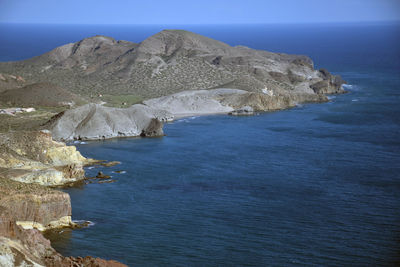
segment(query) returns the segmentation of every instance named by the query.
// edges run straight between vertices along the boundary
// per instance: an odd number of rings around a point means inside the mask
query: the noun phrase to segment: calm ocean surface
[[[164,28],[183,28],[232,44],[278,52],[306,54],[314,60],[316,67],[324,67],[347,80],[350,93],[333,97],[329,103],[305,105],[289,110],[261,114],[251,117],[210,116],[181,119],[165,126],[166,137],[160,138],[138,138],[93,142],[77,146],[83,155],[93,158],[122,161],[121,165],[109,168],[87,169],[88,176],[93,176],[100,170],[113,176],[118,182],[107,184],[90,184],[79,188],[65,189],[72,197],[73,220],[91,220],[95,225],[84,229],[64,232],[52,237],[52,245],[64,255],[84,256],[89,255],[118,260],[129,265],[144,266],[291,266],[299,265],[334,266],[394,266],[400,264],[400,26],[393,24],[304,25],[202,26],[102,26],[4,25],[0,26],[0,61],[18,60],[41,54],[57,46],[97,34],[138,42]],[[123,169],[126,173],[112,173]]]

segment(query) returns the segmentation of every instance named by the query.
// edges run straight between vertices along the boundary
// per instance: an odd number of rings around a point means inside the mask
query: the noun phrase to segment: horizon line
[[[250,22],[238,23],[78,23],[42,22],[4,22],[0,21],[0,24],[6,24],[29,25],[88,25],[118,26],[156,26],[177,25],[200,26],[206,26],[219,25],[223,26],[236,25],[307,25],[324,24],[322,25],[331,24],[355,24],[386,23],[400,23],[400,19],[396,20],[389,20],[353,21],[336,21],[314,22],[264,22],[254,23]]]

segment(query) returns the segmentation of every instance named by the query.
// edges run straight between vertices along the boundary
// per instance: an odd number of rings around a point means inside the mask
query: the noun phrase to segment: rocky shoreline
[[[68,194],[50,187],[58,186],[85,179],[83,166],[90,164],[98,163],[98,161],[87,159],[80,155],[74,146],[67,146],[62,143],[53,141],[51,135],[47,132],[42,131],[38,132],[19,132],[0,135],[0,266],[126,266],[115,261],[107,261],[102,259],[89,257],[81,258],[65,257],[56,252],[51,246],[50,241],[43,237],[42,232],[46,230],[58,228],[73,228],[78,226],[71,220],[71,202]]]
[[[21,129],[30,129],[29,125],[34,125],[35,131],[10,131],[0,134],[0,266],[126,266],[118,262],[89,257],[64,257],[55,251],[40,232],[48,229],[77,226],[71,220],[71,205],[69,195],[50,187],[74,183],[85,179],[84,166],[100,163],[96,160],[84,158],[74,146],[67,146],[63,142],[77,140],[95,140],[119,137],[147,136],[163,136],[163,123],[187,116],[214,114],[249,115],[260,112],[291,108],[303,102],[328,102],[327,94],[339,94],[345,92],[341,86],[346,82],[324,69],[316,70],[311,59],[305,56],[274,53],[237,46],[233,47],[218,41],[186,31],[176,30],[165,30],[137,44],[125,41],[118,41],[110,37],[96,36],[59,47],[43,55],[19,62],[0,62],[0,106],[46,106],[51,111],[24,118],[12,115],[12,120],[21,119]],[[124,100],[121,108],[105,106],[103,94],[134,99],[142,99],[141,103],[128,106]],[[9,129],[12,121],[8,118],[7,122]],[[7,125],[0,125],[3,132]],[[99,174],[99,179],[107,177]]]
[[[258,93],[235,89],[221,88],[217,89],[184,91],[178,93],[144,101],[143,104],[137,104],[127,108],[117,108],[107,107],[97,104],[89,104],[63,112],[55,116],[42,127],[51,131],[55,140],[63,141],[82,140],[99,140],[120,137],[142,137],[163,136],[163,123],[172,121],[178,118],[214,114],[249,115],[260,112],[279,110],[290,108],[302,103],[311,102],[327,102],[328,98],[323,94],[276,95],[264,93]],[[243,113],[243,109],[252,111]],[[341,89],[337,92],[343,93],[345,91]]]

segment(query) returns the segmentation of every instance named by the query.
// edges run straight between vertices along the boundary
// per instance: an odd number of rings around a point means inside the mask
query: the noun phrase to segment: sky
[[[318,23],[380,21],[400,21],[400,0],[256,0],[199,0],[195,1],[187,0],[0,0],[0,23],[30,23],[85,24],[241,24],[264,23]]]

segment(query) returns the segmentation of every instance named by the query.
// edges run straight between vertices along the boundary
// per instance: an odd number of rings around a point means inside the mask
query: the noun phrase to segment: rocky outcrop
[[[8,222],[12,222],[24,229],[37,229],[41,231],[53,228],[64,227],[68,227],[73,225],[71,218],[71,209],[70,198],[68,194],[60,191],[54,190],[38,185],[26,184],[2,178],[0,178],[0,207],[1,211],[0,230],[0,235],[8,237],[15,237],[14,228],[16,227]]]
[[[254,115],[254,109],[252,107],[248,106],[244,106],[229,113],[229,115],[238,116],[247,116]]]
[[[13,132],[0,134],[0,178],[10,179],[26,183],[34,183],[44,185],[60,185],[68,183],[75,182],[84,178],[84,173],[83,166],[96,162],[93,160],[84,158],[76,149],[74,146],[67,146],[63,143],[53,141],[50,133],[45,131],[39,131],[35,132]]]
[[[235,89],[213,89],[211,90],[202,90],[184,91],[171,95],[144,101],[143,103],[153,109],[159,108],[170,113],[176,118],[187,116],[198,115],[221,113],[239,113],[240,110],[253,110],[245,113],[250,114],[254,111],[263,111],[278,110],[293,107],[298,103],[309,102],[323,102],[328,100],[324,95],[311,93],[307,94],[272,94],[267,91],[266,92],[258,93]]]
[[[73,147],[52,140],[51,135],[47,132],[19,132],[0,135],[0,266],[107,266],[126,266],[118,262],[89,257],[64,257],[55,251],[51,246],[50,241],[44,238],[41,232],[47,230],[55,228],[77,226],[72,222],[70,196],[66,193],[45,187],[38,184],[57,185],[66,182],[75,181],[84,177],[83,165],[95,161],[86,159]]]
[[[89,257],[82,258],[64,257],[55,251],[50,245],[50,241],[44,238],[41,232],[47,229],[72,226],[70,196],[66,193],[51,189],[38,185],[22,183],[6,179],[0,178],[0,266],[111,266],[126,266],[115,261],[107,261],[102,259]]]
[[[49,240],[45,239],[41,233],[37,230],[23,230],[17,229],[18,234],[18,238],[9,238],[0,236],[0,266],[11,267],[17,266],[50,267],[69,267],[73,266],[86,267],[128,267],[124,264],[113,260],[105,260],[100,258],[96,258],[88,256],[84,257],[65,257],[55,251],[51,246]]]
[[[248,93],[244,90],[232,89],[215,89],[213,90],[201,90],[185,91],[170,95],[144,101],[143,103],[153,109],[158,109],[165,110],[170,113],[176,118],[194,115],[200,115],[220,113],[227,113],[232,111],[235,109],[228,103],[222,103],[222,100],[233,95],[244,95]]]
[[[2,178],[0,178],[0,255],[0,262],[5,265],[7,262],[11,266],[19,266],[24,262],[28,264],[44,266],[44,257],[57,253],[50,246],[50,242],[44,238],[39,231],[55,227],[64,226],[70,226],[71,222],[71,208],[69,195],[65,193],[37,185],[26,184]]]
[[[274,94],[267,90],[260,93],[250,92],[244,90],[220,88],[221,89],[183,91],[175,94],[147,100],[140,104],[124,109],[112,108],[94,104],[90,104],[58,114],[43,126],[52,132],[54,140],[90,140],[132,136],[163,136],[163,122],[187,116],[201,115],[223,113],[230,113],[234,115],[250,115],[257,111],[266,111],[283,109],[293,107],[298,103],[309,102],[322,102],[328,99],[322,94],[309,93],[297,94]]]
[[[346,83],[340,76],[336,76],[331,74],[325,69],[320,69],[318,74],[322,79],[323,80],[317,82],[310,85],[314,92],[318,94],[338,94],[346,92],[341,88],[341,85]]]
[[[323,69],[319,70],[314,69],[312,60],[306,56],[283,54],[251,49],[243,46],[232,47],[224,43],[191,32],[180,30],[165,30],[148,38],[139,44],[123,41],[117,41],[110,37],[98,36],[87,38],[75,43],[59,47],[45,54],[25,61],[0,63],[0,72],[30,77],[32,83],[50,81],[74,93],[89,96],[100,92],[110,94],[131,94],[146,99],[163,96],[186,90],[192,90],[222,88],[235,88],[257,93],[261,93],[265,88],[276,95],[297,94],[341,93],[342,80]]]
[[[126,109],[114,108],[93,104],[88,104],[77,108],[66,111],[56,116],[48,123],[44,127],[51,130],[54,139],[59,140],[75,140],[73,139],[86,140],[105,139],[114,137],[143,136],[159,136],[163,134],[161,121],[166,121],[171,115],[160,110],[154,110],[146,106],[138,104]]]

